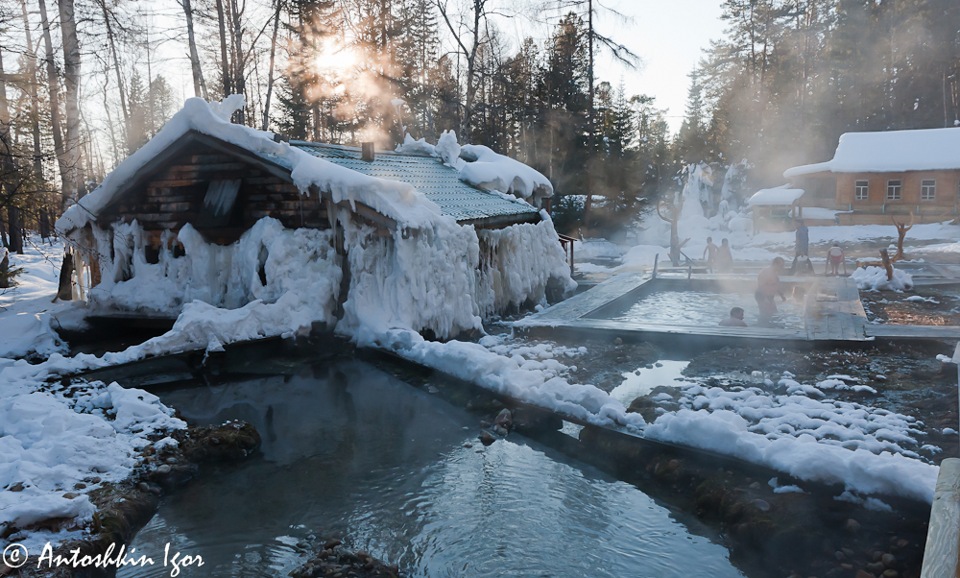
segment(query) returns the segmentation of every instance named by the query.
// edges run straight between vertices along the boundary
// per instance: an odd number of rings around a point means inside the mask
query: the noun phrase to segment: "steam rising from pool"
[[[727,550],[701,536],[711,534],[693,519],[664,508],[639,490],[515,434],[486,448],[478,443],[479,418],[360,362],[346,361],[313,368],[295,377],[268,377],[221,386],[176,391],[162,397],[189,420],[208,424],[236,417],[250,421],[264,437],[262,453],[247,462],[208,473],[169,498],[133,544],[141,554],[161,555],[167,542],[172,550],[204,556],[203,577],[286,575],[307,557],[299,546],[310,534],[343,537],[347,546],[397,564],[407,576],[586,576],[731,577],[743,575],[729,563]],[[120,571],[119,576],[165,575],[162,567]]]

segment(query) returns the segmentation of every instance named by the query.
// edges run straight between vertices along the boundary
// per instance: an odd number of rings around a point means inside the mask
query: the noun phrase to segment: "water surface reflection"
[[[313,368],[298,376],[257,379],[223,386],[178,390],[161,396],[194,423],[217,423],[233,417],[250,421],[263,435],[262,453],[249,461],[208,473],[165,501],[160,512],[133,542],[137,552],[160,558],[168,542],[171,550],[204,556],[204,568],[184,570],[181,576],[281,576],[305,561],[296,544],[312,533],[344,537],[347,545],[396,564],[409,576],[553,576],[630,577],[743,576],[729,561],[726,549],[687,529],[710,535],[693,521],[668,510],[635,488],[516,434],[485,448],[477,442],[477,418],[370,366],[351,360]],[[122,570],[120,576],[170,575],[159,566]]]

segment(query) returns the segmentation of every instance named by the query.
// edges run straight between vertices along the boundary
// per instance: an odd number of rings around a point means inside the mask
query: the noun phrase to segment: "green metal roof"
[[[459,222],[534,222],[539,221],[539,210],[522,200],[512,200],[499,194],[478,189],[460,180],[456,170],[444,164],[436,157],[377,150],[373,161],[362,161],[360,148],[292,140],[291,145],[312,155],[369,176],[407,183],[413,186],[441,208],[444,214],[452,216]]]

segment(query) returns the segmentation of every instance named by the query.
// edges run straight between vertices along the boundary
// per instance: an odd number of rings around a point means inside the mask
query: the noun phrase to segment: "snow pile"
[[[888,280],[886,269],[882,267],[870,266],[863,268],[858,268],[850,276],[857,284],[858,289],[862,290],[879,291],[887,290],[898,291],[905,291],[913,288],[912,276],[910,274],[898,269],[893,269],[893,280]]]
[[[653,245],[636,245],[628,250],[622,257],[622,265],[616,268],[617,271],[628,271],[646,268],[652,268],[657,259],[657,255],[661,255],[664,265],[669,265],[668,251],[664,247]]]
[[[482,145],[463,145],[460,151],[460,158],[467,161],[460,169],[460,179],[483,190],[493,190],[511,194],[524,199],[534,200],[534,197],[550,197],[553,193],[553,186],[545,176],[532,168],[511,158],[501,155]]]
[[[456,134],[451,130],[445,130],[441,135],[438,140],[436,147],[436,151],[443,163],[459,170],[465,162],[459,158],[461,150]]]
[[[804,190],[788,188],[787,184],[782,186],[769,189],[762,189],[758,191],[746,201],[749,206],[771,205],[784,206],[791,206],[804,194]]]
[[[778,384],[786,393],[774,394],[757,387],[739,387],[728,390],[700,385],[680,386],[679,411],[661,415],[644,430],[645,437],[662,441],[687,445],[731,456],[770,467],[800,480],[842,485],[851,492],[900,496],[928,502],[932,500],[938,468],[919,459],[921,424],[911,417],[855,403],[827,399],[819,388],[784,378]],[[828,380],[827,386],[836,386]]]
[[[429,156],[439,156],[436,146],[426,142],[425,138],[418,139],[414,139],[409,133],[405,133],[404,142],[396,147],[395,151],[404,154],[419,154]]]
[[[81,523],[90,521],[95,509],[87,494],[106,483],[119,481],[129,476],[137,462],[138,451],[150,443],[149,437],[186,426],[183,422],[172,417],[173,411],[161,404],[155,396],[140,390],[127,390],[114,383],[109,385],[99,382],[79,384],[50,391],[30,391],[31,380],[65,367],[62,358],[56,355],[54,360],[38,366],[12,366],[0,371],[3,394],[0,398],[0,489],[0,527],[7,525],[22,527],[52,518],[74,518]]]
[[[59,258],[63,249],[62,244],[44,245],[35,237],[30,237],[24,255],[9,254],[10,268],[23,270],[14,280],[15,286],[0,290],[0,358],[18,358],[34,355],[45,357],[57,352],[66,352],[66,346],[51,327],[51,318],[71,307],[71,303],[51,302],[56,293],[59,273]]]
[[[490,391],[543,407],[600,426],[619,426],[638,433],[645,423],[639,414],[626,412],[621,403],[593,385],[571,384],[563,377],[568,369],[563,364],[536,358],[544,353],[527,358],[515,351],[508,356],[495,353],[483,345],[494,346],[498,343],[497,338],[485,338],[481,344],[455,341],[444,343],[427,341],[414,332],[397,330],[381,335],[378,345],[407,359],[478,385]]]
[[[524,199],[537,206],[539,200],[553,195],[553,185],[544,175],[525,164],[497,153],[483,145],[459,145],[456,134],[449,130],[442,133],[436,145],[429,144],[423,138],[416,140],[407,133],[404,138],[404,142],[396,147],[397,152],[408,154],[422,154],[439,157],[443,163],[458,170],[460,180],[483,190],[500,192],[518,198]]]

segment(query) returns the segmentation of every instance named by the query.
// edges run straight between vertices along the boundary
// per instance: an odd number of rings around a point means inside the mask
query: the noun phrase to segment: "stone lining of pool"
[[[715,311],[712,319],[702,318],[696,321],[618,320],[629,308],[659,292],[738,293],[743,308],[749,312],[757,310],[752,294],[756,284],[755,275],[725,275],[697,274],[652,276],[646,273],[630,273],[614,277],[582,293],[514,323],[515,331],[535,335],[605,335],[633,341],[649,339],[689,346],[708,344],[715,345],[718,341],[751,342],[758,344],[825,346],[838,343],[852,345],[871,342],[878,338],[891,339],[960,339],[960,327],[895,326],[873,325],[868,322],[855,281],[846,276],[783,276],[781,280],[789,299],[797,299],[801,312],[798,325],[778,323],[776,316],[771,326],[755,324],[745,327],[720,326],[719,322],[727,315],[729,308]],[[680,302],[680,307],[696,308],[696,303]]]

